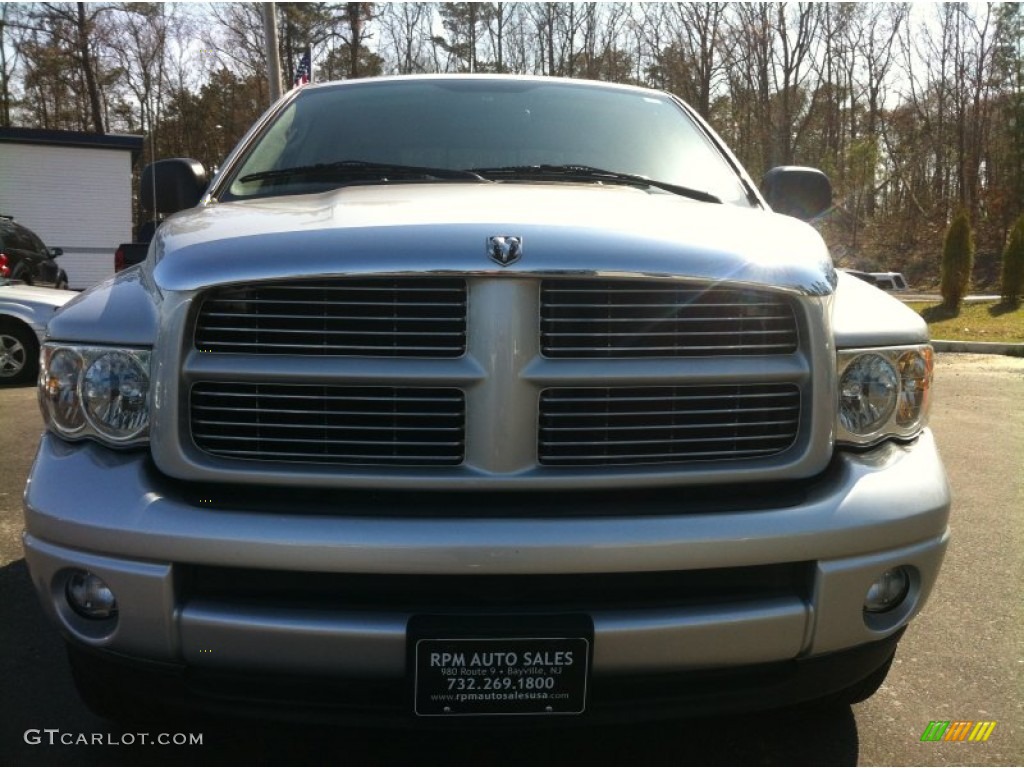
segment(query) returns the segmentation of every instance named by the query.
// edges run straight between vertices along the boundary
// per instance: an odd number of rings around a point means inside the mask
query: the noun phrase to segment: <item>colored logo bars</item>
[[[948,741],[987,741],[996,725],[996,721],[930,721],[920,739],[923,742]]]

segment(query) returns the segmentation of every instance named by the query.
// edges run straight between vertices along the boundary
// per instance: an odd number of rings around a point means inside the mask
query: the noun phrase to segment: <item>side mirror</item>
[[[48,251],[50,258],[56,258],[63,255],[63,249],[59,247],[55,247],[53,248],[49,248]]]
[[[776,212],[807,221],[830,209],[832,200],[832,187],[828,178],[822,171],[812,168],[793,166],[781,166],[770,169],[762,179],[761,190],[770,206]]]
[[[168,214],[196,206],[201,198],[208,184],[208,175],[203,165],[195,160],[187,158],[174,158],[157,161],[145,167],[142,173],[140,185],[140,201],[143,208],[154,213]]]

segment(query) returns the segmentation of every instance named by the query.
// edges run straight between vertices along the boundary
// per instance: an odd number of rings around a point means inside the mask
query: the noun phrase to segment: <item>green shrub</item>
[[[958,312],[964,297],[968,292],[973,265],[975,248],[973,234],[967,212],[962,210],[952,221],[947,231],[943,247],[941,270],[941,292],[945,306],[949,311]]]
[[[1003,254],[1001,285],[1001,294],[1003,302],[1009,305],[1018,305],[1024,292],[1024,215],[1020,215],[1011,230]]]

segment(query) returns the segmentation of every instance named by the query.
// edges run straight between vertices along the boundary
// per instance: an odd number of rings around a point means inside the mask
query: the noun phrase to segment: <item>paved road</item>
[[[29,584],[20,549],[20,494],[41,426],[32,389],[0,389],[0,762],[36,765],[234,764],[587,765],[764,765],[1021,764],[1024,760],[1024,560],[1024,360],[984,356],[940,355],[933,423],[954,490],[953,540],[941,578],[929,604],[905,637],[886,685],[870,700],[853,708],[686,721],[663,725],[518,733],[405,733],[330,729],[207,720],[188,729],[203,736],[203,746],[61,746],[58,739],[98,733],[106,740],[125,742],[133,738],[90,715],[76,700],[59,639],[44,621]],[[998,723],[987,743],[921,743],[920,735],[930,720],[994,720]],[[39,729],[40,744],[25,743],[26,729]],[[60,729],[53,746],[43,729]]]

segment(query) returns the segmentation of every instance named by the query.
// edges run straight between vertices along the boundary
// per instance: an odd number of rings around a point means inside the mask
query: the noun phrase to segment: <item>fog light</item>
[[[117,604],[115,596],[107,584],[98,576],[90,572],[82,571],[75,571],[69,577],[66,583],[65,592],[68,603],[76,613],[86,618],[93,619],[107,619],[117,615]]]
[[[906,597],[909,591],[910,578],[906,569],[902,566],[884,571],[873,583],[867,593],[864,604],[864,610],[869,613],[881,613],[891,610],[900,604]]]

